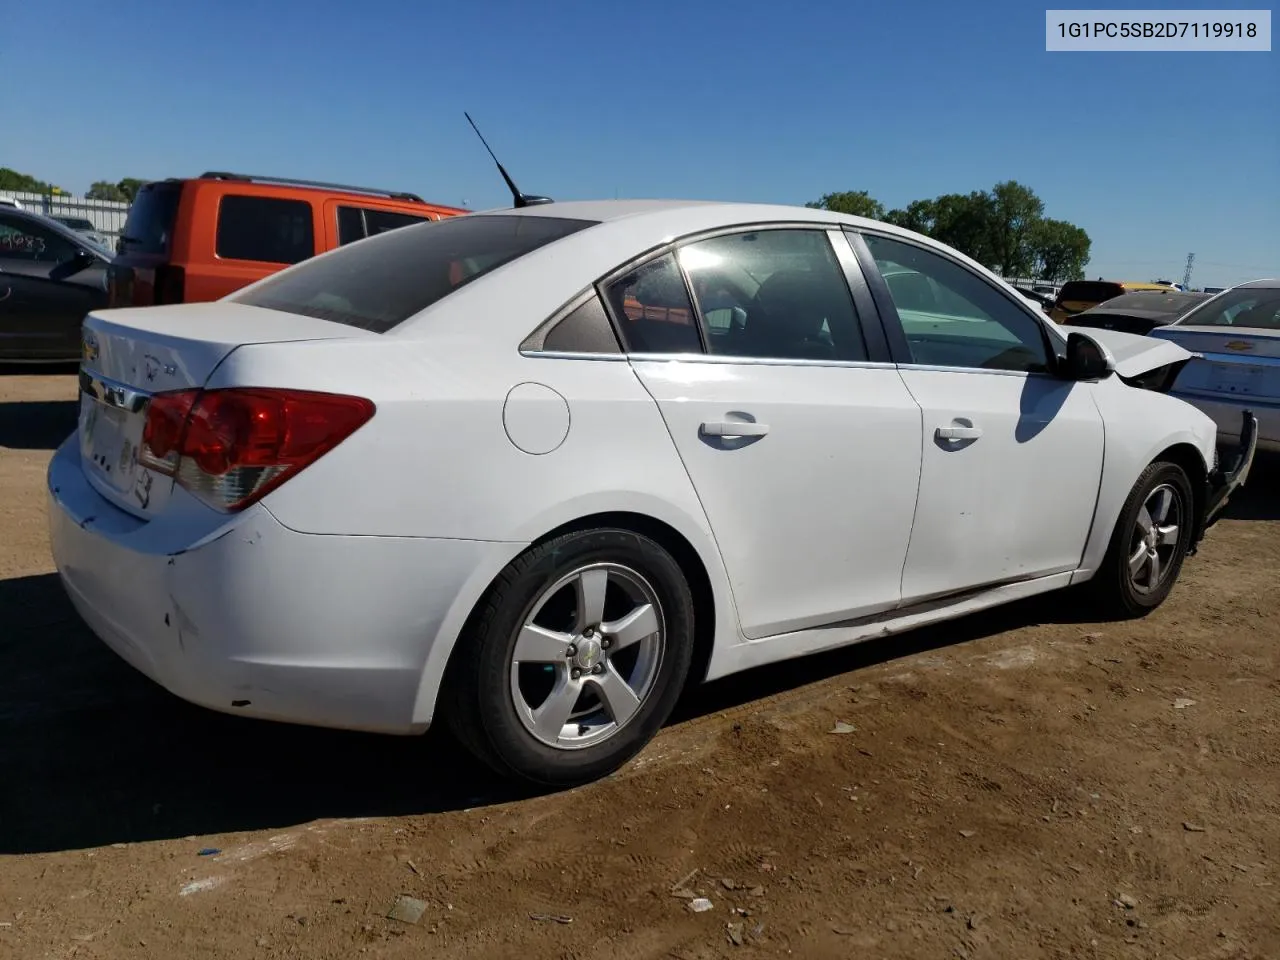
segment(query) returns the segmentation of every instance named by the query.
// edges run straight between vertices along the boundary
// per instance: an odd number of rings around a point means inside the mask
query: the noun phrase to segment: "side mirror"
[[[1112,374],[1115,369],[1115,361],[1109,350],[1103,345],[1086,334],[1078,331],[1069,334],[1063,372],[1067,379],[1078,381],[1101,380]]]
[[[50,272],[50,279],[57,281],[64,280],[81,272],[100,262],[100,258],[89,251],[82,248],[77,248],[71,257],[57,264]]]

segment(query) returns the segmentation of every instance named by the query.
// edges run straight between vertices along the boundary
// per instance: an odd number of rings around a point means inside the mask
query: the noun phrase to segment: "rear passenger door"
[[[744,634],[754,640],[884,611],[897,605],[915,502],[921,447],[920,411],[891,362],[878,327],[863,328],[862,316],[874,321],[874,311],[852,251],[841,233],[816,226],[745,230],[684,242],[605,281],[601,287],[639,378],[655,399],[707,515],[727,569]]]

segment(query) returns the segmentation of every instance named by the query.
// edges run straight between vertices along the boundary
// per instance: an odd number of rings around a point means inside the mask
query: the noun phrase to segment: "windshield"
[[[1236,288],[1213,299],[1180,319],[1179,326],[1208,326],[1245,327],[1276,330],[1280,328],[1280,288]]]
[[[275,310],[299,314],[384,333],[468,283],[543,246],[593,225],[595,221],[516,215],[467,215],[400,228],[342,247],[322,257],[303,262],[233,296],[230,300]]]

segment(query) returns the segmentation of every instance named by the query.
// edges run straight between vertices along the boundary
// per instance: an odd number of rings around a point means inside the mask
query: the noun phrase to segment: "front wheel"
[[[548,786],[568,786],[602,777],[626,763],[656,734],[673,709],[689,669],[693,651],[694,606],[687,580],[674,558],[653,539],[623,529],[599,529],[567,534],[529,549],[503,571],[455,647],[442,694],[446,720],[456,737],[483,761],[503,775]]]
[[[1090,584],[1103,614],[1112,619],[1125,619],[1143,616],[1164,602],[1176,581],[1189,548],[1194,525],[1194,500],[1189,479],[1180,465],[1166,461],[1158,461],[1148,466],[1140,476],[1121,511],[1104,561]]]

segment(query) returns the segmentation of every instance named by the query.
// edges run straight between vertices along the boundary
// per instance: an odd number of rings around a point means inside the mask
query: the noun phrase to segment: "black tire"
[[[455,647],[440,695],[444,720],[460,743],[502,776],[547,787],[568,787],[604,777],[632,759],[662,727],[677,702],[690,667],[694,644],[694,603],[688,583],[678,563],[662,546],[645,536],[624,529],[604,528],[566,534],[527,550],[504,569],[474,612]],[[643,577],[656,599],[664,638],[651,681],[635,712],[603,742],[573,749],[552,746],[535,737],[519,714],[512,682],[517,636],[537,603],[561,579],[592,564],[616,564]]]
[[[1156,461],[1149,465],[1138,478],[1120,513],[1102,565],[1088,584],[1098,614],[1106,619],[1121,620],[1144,616],[1164,602],[1177,579],[1188,551],[1193,531],[1195,502],[1189,477],[1181,466],[1170,461]],[[1139,544],[1139,519],[1148,500],[1161,488],[1174,491],[1178,513],[1178,535],[1175,543],[1168,545],[1167,557],[1161,553],[1161,576],[1154,588],[1149,588],[1150,577],[1145,584],[1130,570],[1130,558],[1136,555]]]

